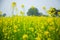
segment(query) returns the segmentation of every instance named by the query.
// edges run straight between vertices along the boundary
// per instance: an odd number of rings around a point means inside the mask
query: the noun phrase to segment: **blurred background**
[[[60,0],[0,0],[0,11],[1,11],[6,14],[3,15],[11,16],[12,15],[12,7],[11,6],[12,2],[16,2],[16,6],[14,10],[14,13],[13,13],[15,16],[17,12],[19,16],[21,14],[19,14],[21,10],[25,12],[25,16],[26,16],[28,11],[31,7],[32,6],[36,7],[39,11],[39,12],[44,14],[45,16],[47,14],[46,11],[47,10],[51,7],[53,7],[57,9],[60,9],[60,5],[58,4],[60,4]],[[24,9],[21,8],[22,3],[24,5]],[[42,9],[42,7],[45,7],[45,10]]]

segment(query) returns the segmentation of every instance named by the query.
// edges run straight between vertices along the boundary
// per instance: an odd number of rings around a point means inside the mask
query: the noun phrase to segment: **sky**
[[[12,2],[16,2],[17,6],[16,6],[18,9],[18,11],[15,11],[14,14],[18,13],[22,10],[21,5],[24,4],[25,6],[25,10],[24,8],[25,12],[26,13],[27,13],[28,10],[32,5],[36,7],[37,9],[38,7],[39,12],[41,12],[45,14],[47,13],[41,8],[44,6],[47,8],[45,9],[49,9],[51,7],[55,7],[56,9],[60,9],[60,0],[0,0],[0,11],[2,11],[2,12],[7,14],[7,16],[11,16],[12,14],[12,9],[11,4]],[[25,14],[25,15],[26,15],[26,14]]]

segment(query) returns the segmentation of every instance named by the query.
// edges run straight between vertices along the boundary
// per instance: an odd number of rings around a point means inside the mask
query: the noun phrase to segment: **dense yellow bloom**
[[[26,35],[25,33],[23,36],[23,39],[27,39],[28,37],[27,33]]]
[[[19,27],[16,25],[14,25],[14,29],[17,29]]]
[[[49,27],[50,32],[51,31],[55,30],[55,27],[51,26],[53,27]]]
[[[17,32],[16,28],[15,30],[14,28],[14,33]]]
[[[34,28],[29,28],[30,31],[34,32]]]
[[[53,18],[50,18],[46,19],[48,23],[49,23],[53,22]]]
[[[60,28],[60,18],[59,17],[37,17],[37,16],[34,16],[32,17],[32,16],[22,16],[22,17],[21,16],[14,16],[14,17],[3,17],[3,21],[2,21],[2,17],[0,18],[0,32],[1,32],[1,35],[4,35],[4,37],[1,38],[5,38],[5,40],[9,39],[8,40],[11,40],[12,39],[13,40],[14,39],[14,40],[21,40],[22,39],[22,40],[29,40],[30,39],[30,40],[42,40],[42,39],[45,40],[45,37],[47,40],[52,40],[56,38],[56,39],[59,39],[60,31],[59,30],[60,30],[59,28]],[[57,37],[54,37],[54,36],[57,36]],[[14,19],[12,20],[12,19]],[[51,35],[51,34],[53,34]],[[30,38],[31,37],[31,39]],[[57,33],[57,34],[56,33]],[[22,38],[21,37],[22,37]],[[58,37],[58,38],[57,38]],[[18,39],[17,39],[18,38]]]
[[[47,36],[50,34],[48,33],[50,32],[46,31],[43,33]]]
[[[40,37],[38,37],[34,39],[38,40],[42,40],[41,39]]]
[[[56,22],[59,27],[60,25],[60,18],[56,18]],[[58,20],[57,21],[57,19],[58,19]]]
[[[16,25],[14,25],[14,32],[18,32],[17,31],[18,26]]]

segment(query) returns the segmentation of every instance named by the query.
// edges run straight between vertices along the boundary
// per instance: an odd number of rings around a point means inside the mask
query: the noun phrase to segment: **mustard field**
[[[14,16],[12,17],[1,17],[0,20],[0,40],[60,40],[60,17],[42,17],[32,16],[34,17],[30,16],[22,16],[24,17],[20,16]]]

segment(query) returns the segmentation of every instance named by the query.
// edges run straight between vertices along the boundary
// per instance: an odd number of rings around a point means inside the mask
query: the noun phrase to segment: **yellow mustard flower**
[[[55,30],[55,27],[51,26],[53,27],[49,27],[49,31]]]
[[[23,39],[27,39],[28,37],[27,33],[26,35],[25,33],[23,36]]]
[[[14,29],[14,33],[18,32],[16,31],[18,30]]]
[[[30,31],[34,32],[34,28],[29,28]]]
[[[12,7],[14,8],[16,6],[16,2],[12,2]]]
[[[20,13],[23,17],[24,13],[23,10],[22,12],[21,10]]]
[[[36,7],[32,6],[30,7],[33,9]]]
[[[14,29],[17,29],[19,27],[16,25],[14,25]]]
[[[48,18],[47,21],[49,23],[51,23],[53,20],[53,18]]]
[[[34,39],[38,40],[42,40],[41,39],[40,37],[38,37]]]
[[[22,11],[20,11],[20,14],[24,14],[24,12]]]
[[[24,8],[24,4],[22,4],[21,7]]]
[[[49,35],[49,33],[50,32],[46,31],[45,30],[44,35],[48,36],[46,35]]]
[[[46,10],[46,8],[47,7],[43,6],[42,9]]]

